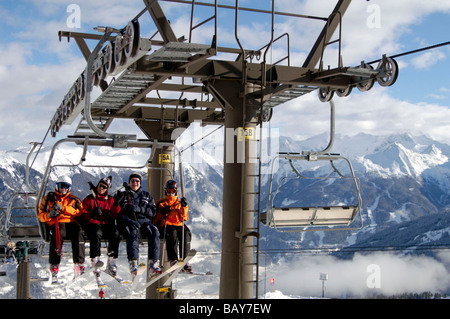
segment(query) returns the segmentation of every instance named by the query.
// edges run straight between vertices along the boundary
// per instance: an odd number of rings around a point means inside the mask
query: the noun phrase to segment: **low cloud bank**
[[[270,289],[269,282],[270,278],[274,278],[274,288],[288,295],[320,297],[322,293],[322,282],[319,277],[321,273],[327,274],[328,278],[325,282],[325,296],[337,298],[368,297],[381,294],[388,296],[405,293],[421,293],[426,291],[444,293],[450,291],[450,252],[440,252],[436,258],[426,256],[396,255],[389,253],[375,253],[367,255],[356,254],[351,260],[342,260],[332,256],[314,255],[301,255],[290,261],[280,260],[276,264],[266,268],[266,274],[261,270],[260,279],[267,279],[266,290]]]

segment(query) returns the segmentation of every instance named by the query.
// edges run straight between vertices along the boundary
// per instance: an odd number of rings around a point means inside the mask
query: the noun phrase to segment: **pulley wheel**
[[[323,102],[328,102],[333,98],[334,92],[330,87],[320,87],[318,91],[319,100]]]
[[[396,81],[398,76],[398,65],[396,61],[391,58],[387,58],[386,57],[384,65],[382,60],[377,68],[378,69],[379,69],[383,76],[377,77],[377,81],[379,85],[384,87],[393,85]]]
[[[356,83],[356,87],[361,91],[366,91],[370,90],[373,86],[375,81],[375,78],[371,78],[367,79],[363,77],[360,77],[360,81]],[[374,69],[373,68],[372,66],[368,64],[364,64],[364,68],[370,69]]]
[[[271,120],[273,113],[273,109],[272,107],[270,108],[264,108],[262,112],[261,120],[264,122],[267,122]]]
[[[340,97],[348,97],[346,96],[350,95],[351,91],[352,91],[352,87],[350,86],[346,87],[348,88],[342,89],[336,89],[336,94]]]
[[[114,44],[113,42],[109,42],[106,47],[105,50],[104,56],[105,58],[105,70],[108,75],[113,73],[115,68],[114,48]]]
[[[117,66],[125,64],[126,58],[123,52],[123,35],[119,33],[116,37],[114,49],[114,57],[115,65]]]
[[[84,75],[80,75],[78,79],[77,80],[77,92],[79,100],[82,100],[84,97],[84,80],[83,82]]]
[[[130,21],[126,27],[122,45],[123,45],[125,55],[127,58],[136,56],[137,53],[139,48],[140,43],[140,31],[139,22],[135,21]]]

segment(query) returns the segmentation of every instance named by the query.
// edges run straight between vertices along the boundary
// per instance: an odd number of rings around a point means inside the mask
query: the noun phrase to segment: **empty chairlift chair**
[[[274,228],[279,231],[307,231],[360,229],[363,225],[361,214],[361,209],[362,203],[359,185],[359,181],[355,176],[351,163],[348,159],[337,154],[330,154],[329,152],[334,143],[335,115],[335,106],[333,100],[330,100],[330,140],[328,145],[324,150],[317,152],[303,152],[301,156],[299,153],[281,153],[273,159],[269,179],[269,186],[267,202],[267,212],[262,214],[261,219],[264,224]],[[327,205],[313,205],[298,207],[290,207],[274,206],[274,200],[285,180],[292,179],[320,179],[335,180],[339,179],[350,180],[353,189],[355,202],[351,204]],[[295,167],[293,161],[305,161],[309,162],[324,161],[330,162],[332,170],[333,176],[321,177],[304,177]],[[281,160],[288,160],[294,174],[292,178],[287,177],[282,178],[275,192],[272,194],[274,175],[274,169]],[[348,165],[349,176],[345,176],[340,172],[334,164],[337,161],[342,161]],[[360,221],[358,226],[353,226],[353,222],[358,215]]]
[[[282,153],[273,160],[269,182],[269,188],[267,204],[267,211],[263,220],[266,225],[283,232],[304,231],[337,230],[342,230],[357,229],[362,227],[361,210],[362,201],[361,199],[358,180],[355,176],[350,161],[344,157],[335,154],[305,155]],[[315,205],[295,207],[274,206],[274,200],[276,196],[280,191],[280,187],[285,184],[288,179],[345,179],[350,180],[353,187],[355,202],[351,204],[339,205]],[[334,175],[325,177],[304,177],[295,167],[292,161],[329,161],[333,170]],[[283,177],[272,195],[273,180],[274,176],[273,171],[278,160],[288,160],[291,167],[295,175],[294,177]],[[333,163],[336,161],[343,161],[348,164],[350,176],[343,176]],[[360,220],[359,225],[355,226],[351,225],[358,215]]]

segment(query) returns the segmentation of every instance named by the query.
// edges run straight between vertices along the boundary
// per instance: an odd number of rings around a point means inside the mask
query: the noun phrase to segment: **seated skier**
[[[161,234],[166,237],[167,255],[169,260],[172,265],[178,261],[178,255],[177,251],[179,247],[180,255],[184,260],[190,250],[191,236],[191,232],[184,222],[188,220],[188,207],[186,198],[178,199],[178,187],[176,181],[172,180],[168,180],[165,186],[165,197],[156,203],[157,213],[154,222],[158,227]],[[182,271],[188,272],[192,272],[192,267],[188,262]]]

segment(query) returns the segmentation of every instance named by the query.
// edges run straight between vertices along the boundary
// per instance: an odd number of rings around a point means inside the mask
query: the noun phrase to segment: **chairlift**
[[[182,168],[181,153],[177,146],[171,143],[145,140],[135,140],[127,141],[127,147],[146,148],[152,148],[149,157],[144,164],[137,166],[109,165],[85,165],[87,149],[88,146],[103,146],[114,147],[115,143],[116,143],[114,139],[95,138],[86,136],[87,137],[68,137],[55,143],[50,153],[46,168],[44,172],[41,184],[36,194],[36,206],[34,207],[36,211],[36,219],[40,203],[46,192],[50,174],[53,168],[58,167],[76,167],[80,166],[94,168],[125,168],[137,170],[145,168],[153,170],[163,170],[167,171],[173,180],[175,168],[172,171],[167,168],[163,168],[148,166],[153,160],[157,148],[165,146],[173,147],[179,159],[179,163],[178,166],[181,192],[184,193]],[[52,164],[53,158],[59,145],[64,143],[73,143],[83,146],[82,154],[78,163],[70,164]],[[33,234],[39,234],[39,239],[48,242],[49,240],[45,223],[38,221],[37,226],[22,226],[23,230],[28,227],[32,228]]]
[[[6,209],[2,208],[2,213],[4,217],[0,229],[2,237],[7,237],[7,241],[11,240],[20,241],[32,240],[40,237],[40,234],[38,230],[37,222],[35,221],[34,206],[28,202],[28,197],[36,197],[35,193],[18,192],[13,194],[8,202]],[[25,203],[19,206],[15,205],[15,201],[22,197],[25,199]]]
[[[331,128],[330,141],[328,145],[323,151],[315,152],[308,151],[300,153],[280,153],[272,160],[271,170],[269,180],[269,186],[266,212],[261,219],[265,225],[273,228],[281,232],[323,231],[334,230],[349,230],[362,228],[363,224],[361,216],[362,199],[360,194],[359,181],[355,175],[350,161],[346,158],[337,154],[331,154],[329,152],[334,142],[334,120],[335,108],[333,100],[330,100],[331,114]],[[317,205],[301,207],[292,207],[274,206],[274,199],[279,192],[281,187],[289,179],[351,179],[354,189],[356,202],[349,205],[339,205],[321,206]],[[307,177],[302,175],[293,163],[295,161],[329,161],[336,176],[320,177]],[[280,159],[288,161],[295,175],[294,177],[283,177],[280,181],[278,186],[272,195],[274,174],[274,170]],[[341,173],[334,163],[337,161],[342,161],[347,164],[351,176],[346,176]],[[358,215],[360,221],[359,225],[355,226],[351,225]]]
[[[30,175],[30,158],[37,146],[41,145],[41,143],[33,142],[32,147],[26,159],[25,180],[26,189],[23,189],[23,184],[21,185],[19,190],[12,194],[7,204],[6,208],[1,208],[2,212],[2,219],[0,225],[0,235],[8,241],[12,240],[19,241],[32,240],[36,238],[40,238],[40,236],[35,219],[34,208],[34,203],[30,203],[30,199],[34,199],[37,195],[35,188],[31,186],[29,179]],[[23,197],[24,202],[18,206],[15,201]]]

